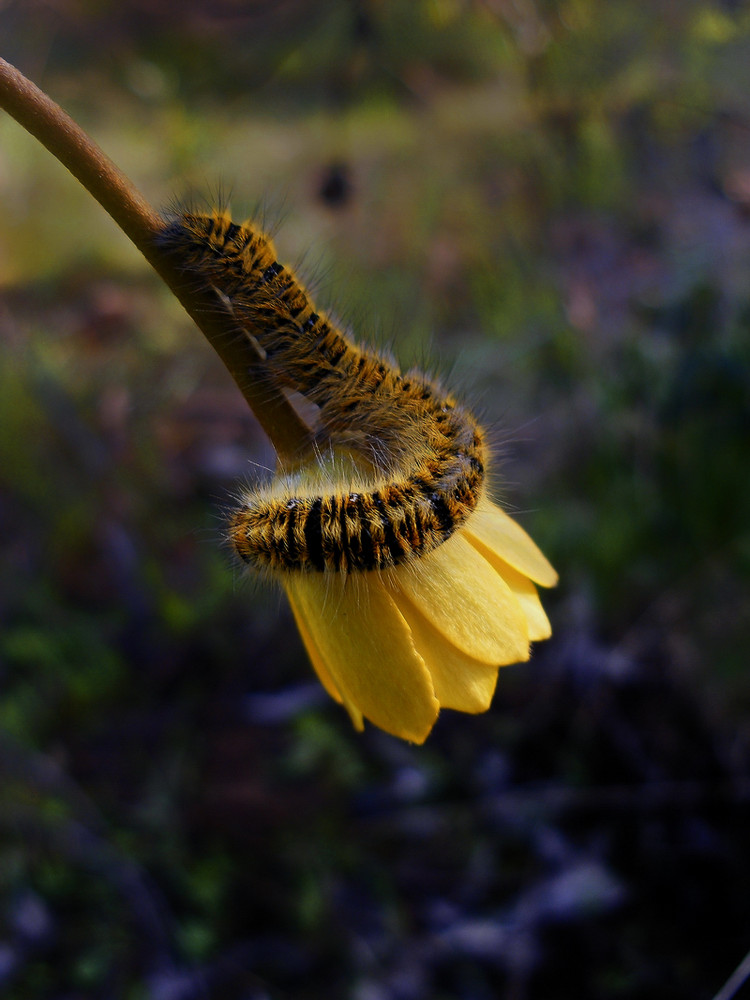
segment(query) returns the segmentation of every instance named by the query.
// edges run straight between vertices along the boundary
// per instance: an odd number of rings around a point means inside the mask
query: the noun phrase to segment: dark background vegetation
[[[555,631],[529,664],[503,669],[492,710],[476,718],[445,712],[425,747],[413,748],[370,728],[360,736],[316,684],[282,597],[240,579],[221,544],[221,513],[236,483],[274,460],[244,403],[208,346],[102,211],[36,142],[0,114],[0,993],[13,998],[454,1000],[712,998],[750,948],[750,518],[750,10],[745,2],[602,0],[372,0],[328,2],[6,0],[0,7],[0,50],[72,112],[156,205],[192,195],[229,198],[236,217],[258,211],[275,233],[281,259],[297,264],[360,336],[391,347],[405,363],[428,361],[480,406],[497,439],[499,493],[561,570],[560,588],[545,597]]]

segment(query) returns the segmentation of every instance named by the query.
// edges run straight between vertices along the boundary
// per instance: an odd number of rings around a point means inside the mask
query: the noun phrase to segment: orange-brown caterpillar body
[[[252,341],[270,379],[303,395],[318,407],[321,434],[329,441],[359,452],[374,468],[372,480],[361,489],[277,498],[260,492],[250,495],[229,520],[229,538],[239,556],[251,566],[288,571],[350,571],[386,569],[433,550],[462,525],[477,505],[483,486],[485,462],[484,434],[471,414],[422,373],[404,374],[375,354],[357,349],[327,318],[318,314],[307,294],[290,271],[277,262],[271,240],[250,226],[234,224],[226,214],[182,214],[165,224],[158,243],[178,259],[188,278],[216,290],[219,307],[227,310],[233,324]]]

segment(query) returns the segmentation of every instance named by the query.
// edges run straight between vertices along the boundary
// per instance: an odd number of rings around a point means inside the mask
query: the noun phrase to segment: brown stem
[[[188,287],[178,267],[157,248],[154,238],[163,225],[162,219],[143,198],[124,174],[61,108],[10,64],[0,57],[0,105],[23,127],[41,142],[83,185],[131,240],[169,287],[220,356],[280,456],[287,464],[297,460],[310,448],[311,432],[281,390],[270,387],[259,364],[244,339],[233,334],[213,295]]]

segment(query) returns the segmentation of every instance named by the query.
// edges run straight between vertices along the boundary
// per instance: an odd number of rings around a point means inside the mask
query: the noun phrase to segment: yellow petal
[[[526,532],[499,507],[487,500],[483,499],[464,527],[462,532],[477,539],[517,570],[538,584],[547,587],[554,586],[558,580],[558,575],[547,559]]]
[[[294,616],[297,627],[309,657],[319,679],[328,694],[338,703],[342,703],[342,698],[331,677],[306,627],[292,594],[287,591],[287,595]],[[363,727],[361,713],[359,713],[359,718],[353,720],[357,729],[361,731]]]
[[[530,641],[537,641],[549,638],[552,633],[551,626],[537,593],[535,586],[526,576],[520,573],[483,544],[477,538],[471,537],[470,541],[477,549],[493,566],[509,586],[519,603],[526,617]]]
[[[487,710],[492,700],[497,682],[498,666],[480,662],[460,651],[430,624],[419,611],[408,602],[403,602],[400,608],[411,630],[415,644],[431,675],[436,696],[442,708],[448,708],[470,713],[479,713]]]
[[[526,660],[529,656],[528,632],[525,615],[512,591],[492,566],[461,534],[456,534],[432,552],[400,569],[390,577],[389,585],[401,593],[401,599],[410,601],[437,630],[462,652],[472,658],[495,666]]]
[[[317,670],[321,664],[353,717],[357,711],[386,731],[416,743],[423,742],[436,720],[440,704],[435,698],[431,679],[423,660],[416,650],[407,624],[376,573],[346,575],[340,574],[298,573],[287,576],[284,583],[295,611],[295,618],[303,623],[303,639],[306,633],[314,653],[313,663]]]

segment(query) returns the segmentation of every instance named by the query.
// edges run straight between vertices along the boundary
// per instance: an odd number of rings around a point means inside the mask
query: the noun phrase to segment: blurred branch
[[[749,952],[721,989],[714,995],[713,1000],[732,1000],[750,976],[750,952]]]

